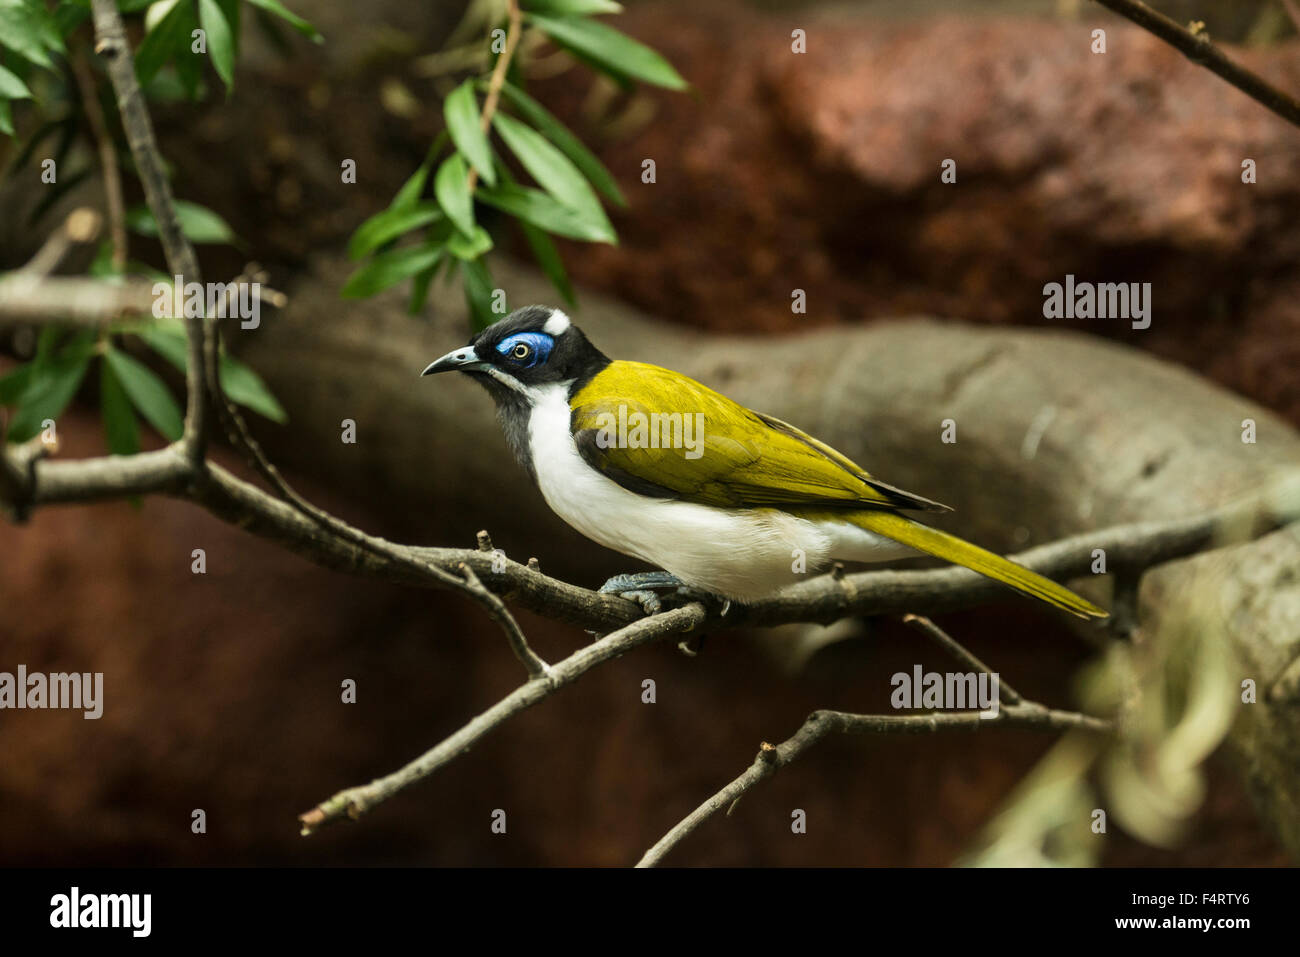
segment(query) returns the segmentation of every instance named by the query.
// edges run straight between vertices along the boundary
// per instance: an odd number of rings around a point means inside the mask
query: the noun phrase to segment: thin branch
[[[170,272],[186,282],[201,282],[201,275],[193,248],[181,230],[169,181],[165,172],[148,111],[136,77],[134,64],[115,0],[92,0],[97,53],[106,61],[107,72],[114,89],[123,128],[148,203],[158,227],[159,237]],[[185,318],[189,350],[187,370],[187,402],[183,438],[187,456],[197,469],[201,469],[205,460],[210,418],[205,371],[206,344],[209,337],[206,319],[191,316]]]
[[[909,613],[902,618],[905,623],[923,632],[938,644],[945,652],[977,673],[993,675],[994,671],[927,617]],[[1023,700],[1022,696],[999,676],[1000,695],[1011,705],[1019,704]]]
[[[497,107],[508,69],[514,55],[521,31],[522,15],[518,0],[508,0],[508,25],[503,52],[498,58],[491,76],[480,117],[481,130],[485,135],[489,132]],[[473,192],[477,184],[478,170],[471,168],[467,179],[469,191]]]
[[[1276,88],[1257,74],[1234,62],[1202,32],[1194,33],[1167,16],[1136,0],[1097,0],[1097,2],[1141,27],[1177,49],[1190,59],[1211,71],[1293,125],[1300,127],[1300,100]]]
[[[53,277],[32,281],[16,273],[0,283],[0,328],[16,324],[39,323],[52,312],[57,313],[62,324],[97,328],[116,320],[149,313],[154,299],[151,282],[131,280],[118,284],[82,277]]]
[[[498,597],[485,588],[476,574],[468,564],[462,562],[459,566],[472,595],[478,598],[505,633],[515,655],[525,667],[530,677],[534,679],[546,678],[549,670],[547,663],[532,651],[522,631],[515,620]]]
[[[469,722],[453,734],[398,771],[365,785],[341,791],[300,816],[302,834],[306,836],[328,823],[347,817],[354,819],[414,783],[428,776],[468,750],[510,718],[556,693],[598,665],[640,646],[672,634],[688,631],[704,622],[707,616],[702,604],[691,604],[635,622],[583,648],[551,667],[546,675],[534,678]]]
[[[78,86],[85,113],[97,148],[105,194],[112,246],[112,264],[117,273],[124,272],[127,262],[128,244],[122,182],[114,141],[109,131],[93,74],[83,50],[79,49],[71,60],[71,67]]]
[[[69,251],[76,246],[91,243],[98,237],[102,224],[100,214],[88,207],[81,207],[72,211],[58,228],[49,236],[29,262],[15,272],[15,277],[31,280],[45,279],[58,268]]]
[[[644,615],[636,603],[564,583],[510,559],[493,569],[493,555],[474,549],[403,546],[367,534],[328,515],[329,531],[291,506],[210,463],[205,481],[179,487],[159,480],[137,457],[38,462],[28,504],[62,503],[138,495],[160,490],[194,502],[247,531],[278,542],[322,566],[427,587],[464,588],[464,577],[455,571],[464,561],[494,594],[554,619],[604,633]],[[1058,581],[1090,574],[1096,548],[1105,550],[1110,571],[1142,570],[1205,550],[1252,539],[1300,518],[1300,476],[1289,474],[1269,488],[1200,515],[1161,522],[1136,523],[1087,532],[1011,556],[1021,565]],[[1012,594],[1005,586],[961,567],[919,570],[881,570],[815,577],[775,596],[746,605],[733,605],[723,623],[729,627],[764,626],[802,622],[830,623],[853,615],[904,614],[920,607],[934,614],[1000,600]]]
[[[1073,730],[1107,733],[1114,729],[1110,722],[1074,712],[1054,710],[1023,700],[1020,704],[1002,706],[995,717],[983,718],[979,712],[932,713],[923,715],[864,715],[825,710],[814,712],[793,736],[776,746],[764,742],[750,767],[703,803],[676,825],[642,856],[636,867],[654,867],[676,846],[720,810],[731,807],[753,787],[797,759],[829,734],[925,734],[951,730],[977,731],[987,727],[1016,727],[1049,732]]]

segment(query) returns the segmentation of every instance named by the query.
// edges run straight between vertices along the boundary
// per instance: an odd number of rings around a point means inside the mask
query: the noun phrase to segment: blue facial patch
[[[499,353],[518,363],[524,368],[529,368],[546,361],[554,345],[554,338],[543,333],[531,332],[521,332],[509,336],[497,344],[496,348]],[[522,357],[516,354],[516,349],[521,346],[527,347],[528,351],[527,355]]]

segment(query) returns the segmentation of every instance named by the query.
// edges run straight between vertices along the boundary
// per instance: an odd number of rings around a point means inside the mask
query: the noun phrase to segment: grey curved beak
[[[464,346],[441,357],[428,365],[420,375],[424,376],[449,371],[471,371],[484,365],[472,346]]]

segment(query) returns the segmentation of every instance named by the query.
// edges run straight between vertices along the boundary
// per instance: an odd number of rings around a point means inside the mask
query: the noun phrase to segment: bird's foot
[[[666,572],[658,571],[616,575],[607,580],[598,591],[602,593],[610,593],[639,603],[647,614],[656,614],[664,610],[666,605],[677,607],[694,602],[699,602],[720,615],[725,615],[730,607],[730,600],[717,595],[688,586],[675,576]],[[670,594],[660,595],[657,590],[671,590]]]

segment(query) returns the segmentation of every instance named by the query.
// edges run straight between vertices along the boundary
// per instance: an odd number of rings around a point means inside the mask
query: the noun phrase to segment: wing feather
[[[772,507],[821,506],[861,508],[947,510],[945,506],[881,482],[838,451],[779,419],[753,412],[690,378],[652,365],[618,361],[603,370],[571,398],[571,428],[579,453],[587,463],[627,489],[642,494],[722,507]],[[634,426],[639,422],[666,425],[669,436],[648,429],[637,442],[635,433],[621,435],[629,441],[620,444],[620,423]]]

